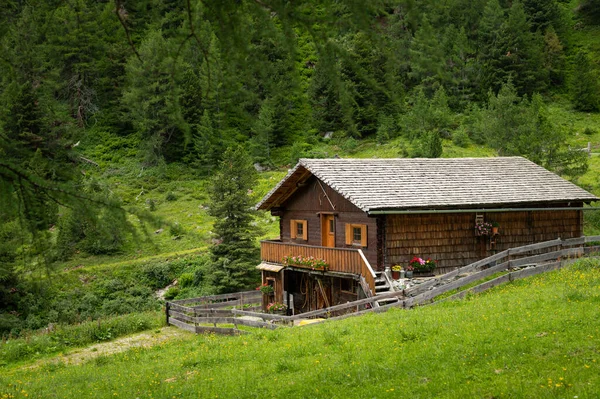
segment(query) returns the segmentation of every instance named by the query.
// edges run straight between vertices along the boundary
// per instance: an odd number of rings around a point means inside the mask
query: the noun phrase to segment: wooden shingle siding
[[[499,251],[532,243],[555,239],[559,237],[564,239],[582,236],[582,211],[574,210],[572,211],[548,211],[498,212],[485,214],[485,221],[496,221],[500,225],[495,247],[491,247],[488,236],[477,237],[474,230],[475,213],[426,214],[406,215],[388,215],[386,222],[386,264],[390,266],[396,264],[406,265],[413,256],[430,257],[438,262],[437,274],[448,272],[457,267],[461,267]]]

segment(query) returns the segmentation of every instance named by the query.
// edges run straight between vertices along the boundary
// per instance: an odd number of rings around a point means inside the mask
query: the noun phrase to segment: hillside
[[[83,364],[50,363],[33,369],[25,363],[4,366],[0,375],[0,397],[140,397],[218,397],[222,398],[257,397],[332,397],[337,398],[432,397],[447,398],[480,397],[592,398],[598,396],[600,381],[600,321],[596,311],[600,298],[600,266],[597,260],[582,260],[564,269],[511,283],[462,301],[437,304],[408,311],[397,309],[389,312],[288,330],[264,331],[237,337],[191,335],[150,348],[135,348],[119,354],[96,357]]]
[[[178,281],[166,294],[169,299],[210,294],[219,290],[209,277],[215,275],[208,249],[221,238],[214,231],[215,218],[209,215],[211,181],[227,147],[242,146],[261,173],[249,195],[255,203],[302,157],[468,157],[522,155],[600,195],[600,126],[598,78],[600,32],[593,0],[500,2],[452,0],[442,3],[379,0],[358,5],[352,1],[320,1],[304,4],[273,1],[213,1],[67,2],[52,4],[42,0],[24,2],[9,1],[0,14],[0,210],[0,336],[26,335],[51,323],[74,324],[96,320],[113,320],[114,316],[159,311],[161,304],[155,293]],[[253,221],[258,239],[278,236],[276,218],[260,213]],[[600,213],[585,212],[585,234],[600,234]],[[592,154],[582,152],[590,142]]]

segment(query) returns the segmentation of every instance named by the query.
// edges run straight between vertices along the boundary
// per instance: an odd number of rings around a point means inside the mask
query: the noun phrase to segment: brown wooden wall
[[[335,212],[335,246],[339,248],[361,248],[367,259],[373,268],[377,269],[377,232],[376,219],[368,217],[366,213],[362,211],[325,184],[321,183],[313,176],[308,180],[306,185],[298,190],[292,197],[283,204],[283,212],[280,218],[280,237],[283,242],[291,242],[308,245],[321,246],[321,219],[317,212]],[[362,224],[367,225],[367,248],[362,248],[345,244],[345,223]],[[290,223],[292,219],[308,220],[308,240],[297,239],[291,240],[290,235]]]
[[[474,230],[475,213],[428,214],[406,215],[388,215],[386,220],[385,249],[385,265],[391,266],[397,264],[406,265],[413,256],[430,257],[438,262],[437,274],[447,272],[503,250],[532,243],[555,239],[559,237],[564,239],[583,236],[582,211],[575,210],[571,211],[532,211],[497,213],[484,213],[484,221],[495,221],[499,223],[499,234],[496,238],[496,245],[491,244],[488,236],[477,237]]]

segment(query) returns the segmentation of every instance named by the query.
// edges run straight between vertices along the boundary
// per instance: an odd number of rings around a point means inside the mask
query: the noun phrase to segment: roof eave
[[[588,204],[599,199],[573,199],[569,200],[559,201],[544,203],[529,203],[531,206],[524,206],[528,203],[496,204],[486,204],[463,206],[452,206],[428,208],[372,208],[365,211],[370,215],[405,214],[447,213],[453,213],[502,212],[537,211],[575,210],[600,210],[600,208],[596,208],[583,206],[555,206],[553,205],[566,202],[573,203],[571,202]]]

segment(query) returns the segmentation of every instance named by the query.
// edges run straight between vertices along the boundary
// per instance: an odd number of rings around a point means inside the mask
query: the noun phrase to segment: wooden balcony
[[[371,293],[375,294],[375,274],[369,263],[360,249],[342,248],[334,248],[304,245],[267,240],[261,242],[261,260],[266,262],[282,264],[282,261],[285,256],[293,256],[312,257],[323,260],[329,264],[329,271],[338,272],[349,273],[357,275],[362,275],[371,289]]]

